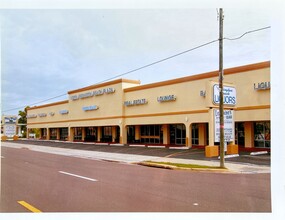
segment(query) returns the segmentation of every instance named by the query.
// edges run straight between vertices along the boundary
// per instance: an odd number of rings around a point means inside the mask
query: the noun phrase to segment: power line
[[[157,64],[176,57],[192,51],[211,44],[219,41],[219,39],[216,39],[192,48],[176,54],[168,57],[151,63],[143,66],[126,72],[112,77],[102,81],[97,82],[95,85],[98,84],[126,75],[137,71],[143,69]],[[235,38],[228,38],[224,37],[223,39],[228,40],[236,40],[240,39],[246,35],[251,33],[263,30],[270,28],[270,26],[266,26],[268,27],[265,27],[249,31],[248,31],[244,33],[240,36]],[[30,106],[38,104],[54,99],[67,95],[66,93],[64,94],[63,94],[50,98],[34,103],[27,105],[28,106]],[[22,106],[22,107],[15,108],[2,111],[2,112],[6,112],[16,110],[25,108],[26,106]]]
[[[255,30],[248,31],[241,35],[241,36],[234,38],[226,38],[226,37],[222,39],[231,40],[236,40],[240,39],[244,36],[251,33],[263,30],[270,28],[271,28],[271,26],[267,26],[267,27],[260,28]]]

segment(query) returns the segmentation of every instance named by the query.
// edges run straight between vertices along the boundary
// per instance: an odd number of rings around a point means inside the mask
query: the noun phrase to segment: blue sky
[[[218,39],[219,27],[216,8],[210,9],[74,9],[50,10],[36,9],[1,10],[2,26],[1,30],[2,86],[2,114],[17,114],[20,109],[5,111],[28,105],[53,97],[67,93],[67,91],[94,84],[115,76],[211,41]],[[218,69],[218,42],[212,44],[122,77],[132,79],[138,79],[144,84],[216,70]],[[270,60],[270,34],[272,30],[268,29],[246,35],[238,41],[224,41],[224,68]],[[272,25],[270,21],[270,11],[266,10],[244,9],[228,9],[224,8],[224,36],[229,38],[239,36],[248,31]],[[41,104],[67,99],[67,95],[45,102]]]

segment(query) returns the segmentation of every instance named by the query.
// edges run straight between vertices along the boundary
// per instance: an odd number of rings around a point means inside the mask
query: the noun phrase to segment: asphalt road
[[[2,170],[1,199],[1,212],[31,212],[18,202],[22,201],[43,212],[271,212],[270,174],[242,174],[216,173],[162,169],[119,163],[70,157],[37,152],[24,149],[16,149],[3,147],[1,159]]]

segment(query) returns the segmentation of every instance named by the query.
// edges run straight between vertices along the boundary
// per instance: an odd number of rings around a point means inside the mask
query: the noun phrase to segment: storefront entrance
[[[175,125],[170,125],[170,144],[177,145],[185,145],[186,143],[186,128],[184,124],[173,124]]]

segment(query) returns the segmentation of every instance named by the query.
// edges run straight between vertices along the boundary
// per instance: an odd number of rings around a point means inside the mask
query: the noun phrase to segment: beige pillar
[[[59,140],[60,138],[60,128],[57,128],[57,138],[55,139]]]
[[[209,109],[209,123],[208,128],[209,142],[209,146],[214,146],[214,114],[213,109]]]
[[[116,142],[115,141],[117,137],[117,127],[116,126],[112,126],[112,142]]]
[[[244,124],[245,140],[245,146],[246,148],[250,148],[254,147],[254,130],[253,123],[251,122],[245,122]]]
[[[125,123],[120,123],[120,144],[127,144],[127,129],[125,125],[123,124]]]
[[[74,128],[70,127],[68,129],[68,138],[69,136],[68,140],[72,142],[74,141]]]
[[[136,125],[135,128],[135,140],[140,140],[141,139],[140,126],[141,125]]]
[[[192,127],[191,123],[190,125],[185,124],[186,130],[186,146],[191,148],[192,146]]]
[[[207,139],[206,134],[206,124],[202,123],[201,123],[199,124],[198,125],[198,135],[199,139],[198,142],[199,145],[204,146],[206,145],[206,137]]]
[[[50,129],[49,128],[45,128],[47,129],[47,133],[46,140],[50,140]]]
[[[163,144],[170,144],[170,135],[169,126],[168,124],[164,124],[163,126],[162,124],[163,134]]]
[[[86,136],[86,131],[84,127],[82,129],[82,141],[84,141]]]
[[[27,128],[26,131],[26,138],[29,138],[29,130],[31,129]]]
[[[102,127],[98,127],[97,132],[97,141],[100,142],[102,137]]]

